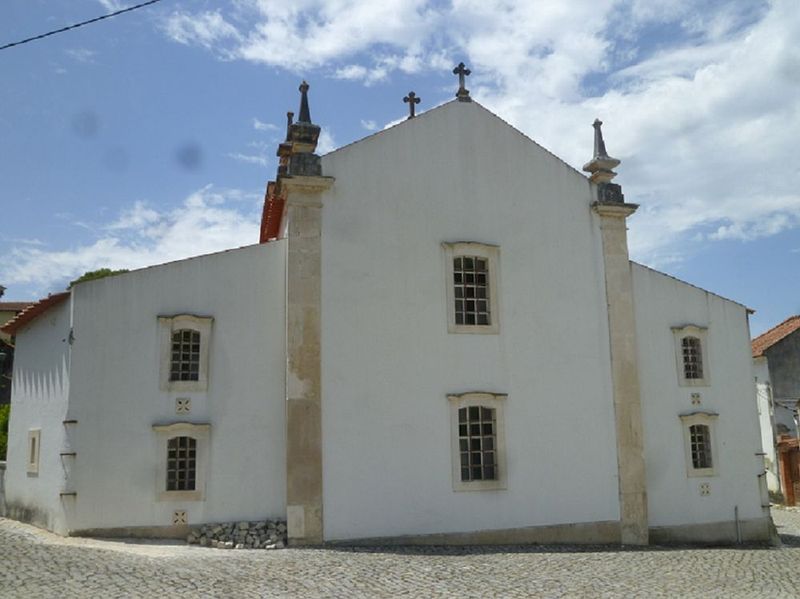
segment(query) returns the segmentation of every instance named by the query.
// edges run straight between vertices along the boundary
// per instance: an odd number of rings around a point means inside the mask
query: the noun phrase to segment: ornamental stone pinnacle
[[[606,149],[601,128],[603,123],[598,118],[593,122],[594,134],[594,154],[592,160],[583,166],[583,170],[590,173],[590,181],[598,185],[598,202],[625,202],[620,185],[611,183],[612,179],[618,174],[611,170],[620,164],[620,160],[609,156]]]
[[[300,93],[301,91],[301,102],[300,111],[298,119],[298,122],[305,123],[311,123],[310,111],[307,94],[310,86],[304,79],[299,88]]]
[[[463,62],[460,62],[457,67],[454,68],[453,73],[459,75],[459,88],[456,94],[456,98],[460,101],[465,102],[471,102],[471,99],[469,95],[469,90],[466,89],[465,84],[465,77],[470,75],[471,71],[467,68]]]
[[[421,103],[421,98],[417,97],[414,91],[410,91],[407,96],[403,98],[404,103],[409,103],[409,115],[408,119],[411,119],[415,117],[415,105]]]

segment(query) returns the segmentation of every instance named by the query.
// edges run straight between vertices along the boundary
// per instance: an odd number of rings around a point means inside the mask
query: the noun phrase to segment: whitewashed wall
[[[60,497],[60,493],[66,489],[66,480],[71,458],[58,455],[67,447],[64,420],[66,414],[69,391],[69,368],[70,354],[68,342],[70,323],[70,300],[68,299],[51,309],[17,333],[12,391],[6,478],[5,477],[7,513],[10,517],[26,520],[64,534],[67,528],[65,509],[69,509],[69,499]],[[32,429],[41,429],[38,474],[27,473],[28,453],[28,432]]]
[[[171,525],[172,510],[187,509],[190,523],[224,521],[284,516],[285,510],[284,352],[285,334],[285,242],[275,242],[175,262],[75,286],[74,333],[70,417],[78,420],[74,443],[77,454],[73,483],[79,492],[70,529]],[[213,316],[207,392],[168,392],[159,390],[159,315],[185,314]],[[210,448],[204,501],[156,501],[156,496],[166,483],[156,475],[162,456],[152,424],[177,422],[211,423]],[[175,397],[191,397],[192,407],[190,415],[175,414]]]
[[[766,479],[769,491],[780,492],[780,483],[775,444],[774,425],[774,408],[772,398],[772,391],[767,356],[762,356],[753,359],[753,365],[755,377],[756,398],[761,436],[762,450],[765,454]]]
[[[763,470],[757,409],[753,396],[753,374],[748,323],[745,307],[632,262],[644,431],[650,526],[670,526],[734,521],[735,505],[742,520],[764,518],[758,476]],[[679,414],[700,409],[717,412],[719,416],[714,425],[716,453],[714,460],[716,475],[702,478],[687,476],[683,430]],[[710,378],[710,385],[701,387],[680,387],[672,328],[688,324],[708,327],[707,339],[708,359],[704,369]],[[701,404],[697,406],[691,403],[692,392],[701,393]],[[710,494],[702,497],[699,488],[702,483],[710,484]]]
[[[323,196],[322,351],[323,437],[325,539],[336,539],[498,529],[563,523],[619,520],[616,454],[600,233],[589,206],[592,199],[588,180],[477,104],[454,102],[323,157],[323,173],[337,178],[332,190]],[[506,392],[507,490],[453,492],[451,477],[451,435],[447,394],[472,391]],[[446,272],[442,242],[474,241],[500,245],[500,335],[447,334]],[[591,148],[591,127],[586,123],[587,158]]]

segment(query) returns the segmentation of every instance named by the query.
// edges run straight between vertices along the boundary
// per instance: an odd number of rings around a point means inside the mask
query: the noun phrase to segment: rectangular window
[[[157,438],[157,452],[154,456],[158,461],[155,471],[155,488],[157,501],[204,501],[206,473],[209,462],[210,425],[205,423],[174,422],[170,424],[154,424],[153,428]]]
[[[682,348],[684,372],[685,379],[703,379],[703,366],[701,345],[701,341],[697,337],[687,336],[682,338]]]
[[[695,469],[700,469],[713,468],[709,426],[697,424],[689,427],[690,437],[690,447],[692,463]]]
[[[450,404],[452,433],[453,489],[457,491],[472,491],[506,489],[506,483],[503,414],[506,395],[483,392],[474,392],[447,396]]]
[[[678,381],[680,386],[689,387],[710,386],[708,351],[708,331],[707,327],[691,324],[680,326],[672,327],[674,338]]]
[[[39,466],[40,447],[41,435],[41,429],[32,429],[28,431],[27,440],[27,473],[32,474],[38,474]]]
[[[714,447],[714,423],[718,416],[715,412],[699,410],[679,415],[683,425],[687,475],[693,477],[715,476],[717,467],[714,458],[715,454]]]
[[[172,338],[170,381],[197,381],[199,377],[200,357],[200,332],[189,329],[184,329],[173,332]]]
[[[498,476],[498,471],[496,459],[496,428],[495,409],[479,406],[463,407],[458,410],[459,426],[459,442],[461,477],[461,481],[486,480],[496,480]]]
[[[446,289],[448,328],[449,333],[482,333],[499,334],[499,304],[498,300],[499,248],[495,246],[473,242],[460,242],[456,243],[443,243],[447,269]]]
[[[183,314],[172,316],[158,316],[160,344],[160,388],[165,391],[184,392],[208,391],[208,367],[213,317]]]
[[[193,437],[182,436],[169,439],[168,444],[167,469],[167,482],[166,487],[167,491],[194,491],[196,480],[196,441]]]
[[[454,259],[453,271],[454,279],[455,323],[459,325],[491,325],[491,320],[489,297],[489,274],[488,259],[477,256],[459,256]]]

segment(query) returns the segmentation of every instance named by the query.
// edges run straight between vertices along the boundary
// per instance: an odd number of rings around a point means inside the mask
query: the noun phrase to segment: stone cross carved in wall
[[[456,95],[459,101],[470,102],[469,91],[465,86],[465,77],[470,75],[471,71],[467,68],[463,62],[460,62],[456,68],[454,68],[453,73],[459,75],[459,88]]]
[[[415,105],[421,103],[421,98],[417,97],[414,91],[410,91],[407,96],[403,98],[404,103],[409,103],[409,115],[408,119],[415,118]]]

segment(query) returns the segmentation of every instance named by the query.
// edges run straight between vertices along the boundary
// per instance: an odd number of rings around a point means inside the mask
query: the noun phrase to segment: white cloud
[[[338,145],[329,129],[322,126],[317,145],[316,152],[319,155],[326,154],[336,149]]]
[[[233,159],[238,161],[257,165],[266,167],[269,163],[269,159],[264,155],[257,155],[238,153],[228,153],[227,156]]]
[[[377,124],[375,120],[366,120],[362,119],[361,118],[360,123],[363,128],[368,131],[375,131],[377,128]]]
[[[395,73],[443,72],[463,58],[474,72],[467,83],[475,98],[570,163],[579,166],[590,157],[593,118],[602,117],[609,151],[623,160],[619,179],[628,200],[642,204],[631,225],[632,254],[641,261],[661,263],[679,261],[693,243],[730,239],[749,240],[800,227],[795,148],[800,119],[795,100],[800,82],[800,24],[793,1],[635,0],[460,0],[444,3],[422,0],[298,0],[288,6],[276,0],[237,0],[236,11],[225,20],[220,13],[176,14],[175,40],[210,47],[226,59],[235,58],[297,71],[325,66],[335,77],[375,85]],[[321,153],[335,146],[331,139],[320,138]]]
[[[279,130],[277,126],[271,123],[268,123],[261,121],[257,118],[253,118],[253,129],[261,131],[274,131]]]
[[[56,290],[86,271],[105,267],[133,269],[258,242],[258,235],[260,198],[254,194],[246,194],[237,190],[215,191],[208,185],[192,194],[176,209],[159,211],[143,202],[137,202],[112,222],[95,226],[97,237],[94,241],[68,248],[50,249],[40,244],[30,244],[16,247],[0,267],[0,278],[8,286],[23,285],[38,289],[42,292]]]
[[[205,47],[210,48],[216,43],[229,38],[238,39],[239,35],[237,29],[225,20],[218,11],[214,12],[210,11],[193,15],[176,11],[168,17],[163,25],[165,31],[169,37],[175,41],[183,44],[196,43]]]
[[[84,48],[65,49],[66,54],[76,61],[79,62],[90,64],[95,62],[94,58],[97,52]]]
[[[126,8],[126,4],[118,0],[97,0],[103,7],[107,12],[114,12]]]

